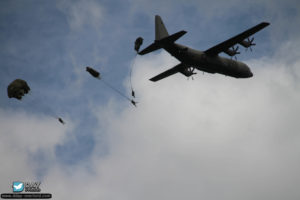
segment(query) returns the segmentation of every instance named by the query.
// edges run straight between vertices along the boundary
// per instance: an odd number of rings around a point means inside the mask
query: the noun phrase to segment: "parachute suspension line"
[[[140,47],[143,43],[143,38],[141,37],[137,37],[139,38],[136,38],[134,46],[134,50],[136,51],[136,54],[130,70],[130,77],[131,93],[132,97],[135,98],[135,93],[133,89],[132,80],[132,72],[134,65],[137,55],[139,52]],[[134,101],[132,100],[132,103],[135,105],[135,103],[133,103]]]
[[[134,59],[134,60],[131,67],[130,68],[130,79],[131,93],[132,97],[136,98],[135,97],[135,92],[133,88],[132,79],[132,75],[133,67],[134,67],[137,55],[137,54],[136,52]]]
[[[132,100],[128,97],[122,93],[122,92],[115,88],[107,82],[102,78],[101,80],[102,80],[104,84],[113,90],[118,93],[125,98],[131,102]]]
[[[111,85],[103,79],[100,77],[100,73],[95,70],[92,68],[87,66],[86,68],[86,72],[87,70],[91,75],[99,80],[102,80],[105,85],[111,89],[118,93],[123,97],[125,98],[130,102],[136,107],[137,102],[136,102],[132,99],[131,99],[125,95],[120,91]]]

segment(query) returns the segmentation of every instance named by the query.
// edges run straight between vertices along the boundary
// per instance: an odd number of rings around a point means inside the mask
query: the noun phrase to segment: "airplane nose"
[[[253,73],[252,73],[250,68],[244,63],[242,63],[243,69],[243,77],[245,78],[249,78],[253,77]]]
[[[249,77],[253,77],[253,74],[250,70],[249,73]]]

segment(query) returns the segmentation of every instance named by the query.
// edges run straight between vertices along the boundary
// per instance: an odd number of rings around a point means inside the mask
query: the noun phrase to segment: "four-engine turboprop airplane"
[[[140,56],[162,48],[178,59],[181,63],[170,69],[150,79],[152,81],[157,81],[179,72],[188,77],[197,74],[193,71],[196,69],[210,73],[218,73],[237,78],[251,78],[253,75],[249,67],[244,63],[231,59],[219,56],[217,55],[222,52],[223,52],[232,57],[239,53],[238,50],[238,45],[235,49],[234,45],[239,44],[251,50],[251,46],[255,45],[253,42],[254,38],[249,39],[250,36],[269,25],[267,22],[263,22],[231,38],[217,45],[212,47],[205,51],[196,50],[174,42],[187,32],[183,30],[171,35],[169,35],[160,16],[156,15],[155,18],[155,41],[143,50],[139,52]]]

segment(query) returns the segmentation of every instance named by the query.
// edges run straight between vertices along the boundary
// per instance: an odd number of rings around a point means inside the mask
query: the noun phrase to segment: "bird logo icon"
[[[23,182],[13,182],[13,192],[22,192],[24,188],[24,186]]]

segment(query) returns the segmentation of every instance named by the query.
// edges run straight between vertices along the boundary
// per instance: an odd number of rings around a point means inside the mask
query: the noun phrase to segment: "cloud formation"
[[[102,5],[95,1],[77,1],[73,3],[63,1],[56,4],[65,16],[71,31],[65,47],[68,51],[64,60],[71,62],[72,73],[64,79],[62,94],[70,94],[56,99],[66,98],[70,101],[62,101],[75,110],[64,127],[54,119],[39,114],[6,108],[0,109],[0,156],[4,161],[0,168],[1,180],[0,184],[1,192],[11,192],[11,182],[15,180],[42,181],[42,191],[52,193],[55,199],[164,199],[256,199],[260,200],[271,199],[299,199],[300,195],[298,188],[300,178],[298,171],[300,165],[299,152],[299,125],[300,101],[299,82],[300,78],[299,39],[295,33],[297,28],[287,29],[288,25],[284,21],[285,12],[280,12],[280,17],[270,21],[272,30],[285,30],[290,31],[286,40],[281,40],[281,34],[271,31],[270,35],[274,47],[271,53],[264,54],[260,51],[269,40],[262,42],[259,37],[255,51],[260,53],[257,57],[245,60],[255,74],[252,79],[238,79],[198,72],[194,81],[187,81],[180,73],[154,84],[147,79],[179,62],[163,51],[137,58],[134,65],[133,79],[139,103],[136,109],[116,96],[97,98],[105,95],[98,93],[98,87],[84,87],[94,82],[82,81],[85,77],[78,67],[89,61],[96,63],[99,50],[96,45],[111,42],[100,37],[98,44],[86,35],[109,34],[96,27],[110,27],[103,20],[110,15]],[[217,29],[224,32],[230,29],[210,15],[223,7],[215,4],[199,7],[196,1],[191,1],[191,7],[199,8],[202,14],[186,18],[182,16],[194,14],[184,12],[178,4],[170,5],[171,2],[165,1],[160,9],[167,17],[169,30],[174,30],[181,25],[177,21],[186,19],[188,26],[201,25],[197,19],[205,19],[203,27],[199,27],[199,33],[209,22],[215,26],[206,32]],[[121,26],[122,19],[115,19],[111,30],[117,31],[108,39],[115,38],[111,49],[115,51],[115,44],[121,44],[138,30],[127,30],[125,25]],[[158,3],[142,3],[133,6],[131,17],[142,16],[143,9],[152,19]],[[228,14],[237,0],[224,5],[223,14],[232,19],[236,13]],[[123,72],[128,69],[122,66],[118,72],[122,75],[120,80],[129,89],[128,78]],[[85,139],[94,141],[94,148],[82,154],[89,144],[80,143]],[[191,41],[200,40],[208,40],[204,36],[199,39],[199,34],[191,32]],[[286,19],[296,19],[292,22],[297,24],[299,20],[298,14],[288,15]],[[276,14],[280,6],[275,6],[266,15],[271,13],[270,18]],[[240,14],[250,5],[254,6],[260,3],[255,2],[241,6]],[[58,90],[49,86],[49,93],[54,97]],[[64,159],[78,159],[72,164],[65,163]],[[121,63],[118,56],[106,58],[116,60]],[[67,69],[62,65],[58,65],[59,70]],[[138,12],[134,6],[144,8]],[[91,114],[94,124],[86,122],[92,118]],[[146,34],[153,34],[152,28]],[[84,92],[90,96],[82,97]],[[79,37],[86,39],[76,41]],[[73,142],[77,145],[66,145]],[[80,50],[76,44],[84,48]],[[86,26],[93,28],[85,30]],[[61,76],[67,75],[61,71]]]
[[[298,120],[300,111],[299,72],[298,68],[300,60],[295,61],[290,70],[286,67],[287,61],[278,57],[272,57],[248,61],[249,66],[253,68],[255,75],[252,79],[234,79],[220,75],[200,74],[196,75],[194,81],[187,81],[183,75],[176,75],[162,81],[158,84],[147,81],[148,75],[154,74],[177,62],[163,51],[162,53],[139,58],[136,62],[137,67],[133,79],[139,85],[138,92],[141,103],[137,109],[129,107],[119,112],[119,108],[113,100],[105,106],[100,107],[93,112],[99,120],[98,124],[102,134],[106,134],[110,153],[105,156],[100,155],[99,149],[95,148],[88,167],[83,165],[68,168],[64,168],[58,165],[49,170],[44,180],[45,186],[58,199],[72,198],[79,199],[88,194],[89,199],[181,199],[185,198],[194,199],[283,199],[297,199],[300,195],[297,188],[300,178],[298,172],[300,165],[299,152],[299,125]],[[98,148],[102,140],[96,138]]]
[[[137,62],[137,66],[144,66],[139,68],[134,76],[139,85],[143,85],[143,90],[139,91],[141,102],[137,111],[126,110],[120,114],[113,111],[107,113],[107,119],[115,119],[110,121],[105,121],[107,130],[110,135],[112,152],[107,160],[100,159],[97,163],[99,178],[99,184],[103,184],[101,188],[108,188],[111,199],[117,198],[134,199],[180,199],[184,198],[223,199],[280,199],[284,198],[297,199],[300,195],[297,188],[300,178],[297,172],[300,164],[299,156],[299,125],[298,120],[300,108],[298,103],[300,99],[299,86],[299,71],[286,70],[286,62],[277,57],[249,61],[249,65],[254,68],[255,74],[254,78],[245,80],[239,80],[217,75],[197,75],[195,81],[186,81],[184,76],[177,75],[156,84],[145,81],[145,74],[156,74],[155,65],[159,62],[158,68],[163,69],[166,64],[174,62],[164,52],[154,58],[148,57]],[[293,68],[297,69],[300,61],[296,61]],[[101,115],[100,123],[106,118]]]
[[[55,151],[56,145],[63,143],[67,132],[72,130],[72,125],[71,121],[68,126],[62,126],[56,119],[43,115],[34,115],[30,113],[22,112],[15,112],[12,110],[0,109],[0,124],[1,128],[0,141],[0,154],[3,162],[0,168],[1,180],[0,184],[1,192],[9,191],[10,185],[14,180],[30,180],[34,179],[36,180],[42,178],[42,174],[38,173],[53,165],[55,160]]]

